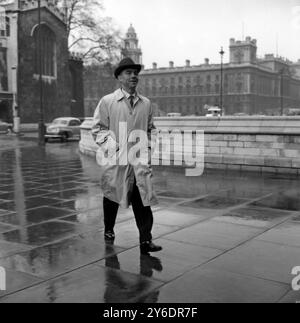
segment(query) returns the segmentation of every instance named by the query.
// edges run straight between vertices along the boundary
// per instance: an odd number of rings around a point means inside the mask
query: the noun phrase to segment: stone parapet
[[[296,117],[251,117],[233,118],[231,117],[215,119],[205,118],[161,118],[155,118],[155,124],[160,133],[158,139],[158,143],[153,158],[154,164],[166,164],[169,155],[164,153],[168,152],[168,148],[163,140],[171,132],[175,130],[193,132],[200,131],[204,131],[204,147],[200,148],[201,142],[194,136],[186,145],[193,147],[195,155],[199,158],[203,158],[203,149],[204,151],[205,168],[212,168],[244,171],[267,172],[300,175],[300,118]],[[80,148],[81,152],[94,155],[97,148],[90,133],[92,119],[87,119],[82,126],[82,138],[80,144]],[[184,159],[182,151],[182,147],[173,144],[170,149],[171,163],[180,163]]]
[[[66,17],[65,14],[62,9],[57,6],[57,1],[55,0],[41,0],[41,8],[45,7],[46,8],[52,12],[57,18],[64,22],[66,21]],[[18,3],[20,4],[20,9],[24,11],[26,10],[30,10],[37,9],[38,7],[38,1],[34,0],[22,0]]]

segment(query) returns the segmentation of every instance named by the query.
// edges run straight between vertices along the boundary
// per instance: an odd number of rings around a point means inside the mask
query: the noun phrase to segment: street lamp
[[[285,72],[284,68],[281,68],[280,71],[280,102],[281,112],[281,116],[283,116],[284,108],[284,72]]]
[[[221,117],[223,114],[223,57],[225,53],[223,49],[223,47],[221,47],[221,51],[219,53],[221,56],[221,73],[220,90],[220,101]]]
[[[13,131],[18,134],[19,134],[20,130],[20,118],[18,112],[18,108],[17,101],[18,103],[17,94],[17,90],[18,92],[17,85],[17,66],[12,66],[12,84],[13,102]]]
[[[45,131],[44,119],[43,98],[43,90],[42,69],[42,57],[41,36],[41,0],[37,0],[38,2],[38,38],[39,68],[39,82],[40,102],[39,118],[38,127],[39,141],[39,145],[44,146],[45,144],[45,137],[44,139]]]

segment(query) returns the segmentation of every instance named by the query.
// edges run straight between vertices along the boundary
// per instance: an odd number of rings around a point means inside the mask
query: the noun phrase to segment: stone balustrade
[[[152,160],[156,165],[161,164],[167,165],[169,158],[167,145],[170,132],[176,130],[187,133],[194,134],[189,142],[184,144],[193,147],[194,157],[201,158],[204,150],[204,159],[206,168],[279,173],[284,173],[300,175],[300,117],[260,117],[227,117],[217,118],[195,117],[183,117],[173,118],[163,117],[155,118],[155,124],[160,133],[158,139],[158,143]],[[87,119],[82,126],[82,138],[80,144],[80,151],[87,154],[94,155],[97,148],[90,133],[92,119]],[[173,163],[184,161],[181,145],[174,144],[171,148],[171,159]],[[196,131],[204,131],[204,144],[195,135]]]

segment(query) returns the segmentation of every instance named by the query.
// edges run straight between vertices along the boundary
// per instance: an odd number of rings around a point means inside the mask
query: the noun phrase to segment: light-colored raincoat
[[[138,94],[135,99],[134,107],[132,108],[127,98],[120,88],[113,93],[102,98],[97,107],[94,114],[94,120],[92,129],[92,133],[96,142],[102,151],[100,155],[103,156],[104,151],[109,151],[111,156],[120,156],[126,154],[134,144],[128,142],[129,135],[134,130],[143,130],[147,135],[149,139],[145,148],[151,158],[151,132],[152,134],[152,145],[154,140],[153,134],[155,134],[155,127],[153,123],[153,108],[149,99]],[[150,160],[149,162],[133,166],[129,163],[100,166],[101,178],[101,186],[104,196],[112,201],[118,203],[121,207],[128,208],[130,204],[130,200],[135,178],[141,197],[144,206],[149,206],[156,205],[157,201],[152,182],[152,170],[150,164]],[[119,136],[120,123],[126,124],[127,130],[127,138],[121,134],[121,139]],[[124,139],[126,144],[124,149]]]

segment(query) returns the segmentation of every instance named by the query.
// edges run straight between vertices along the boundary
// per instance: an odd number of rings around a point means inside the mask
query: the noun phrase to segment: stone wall
[[[69,56],[66,27],[64,23],[61,21],[46,8],[42,8],[41,13],[41,20],[54,32],[56,39],[57,75],[54,79],[43,80],[43,100],[45,119],[46,123],[58,116],[71,116],[71,77],[69,67]],[[39,82],[37,77],[34,77],[35,55],[36,48],[32,34],[33,28],[38,24],[38,13],[36,9],[34,10],[22,11],[19,16],[19,31],[18,36],[19,52],[18,89],[19,87],[18,99],[21,121],[26,123],[31,122],[37,122],[39,118]]]
[[[169,118],[161,117],[155,119],[155,125],[160,131],[157,148],[154,154],[154,163],[166,163],[163,153],[167,151],[162,139],[175,129],[194,133],[204,131],[204,159],[206,168],[248,171],[280,173],[286,173],[300,175],[300,117],[253,117],[191,118]],[[80,143],[80,149],[83,153],[94,154],[97,148],[89,132],[91,120],[87,120],[82,127],[82,139]],[[171,160],[180,162],[183,158],[181,151],[181,147],[174,145],[171,149]],[[194,152],[198,152],[200,158],[203,150],[198,146],[202,144],[195,135],[188,145],[193,146]]]

